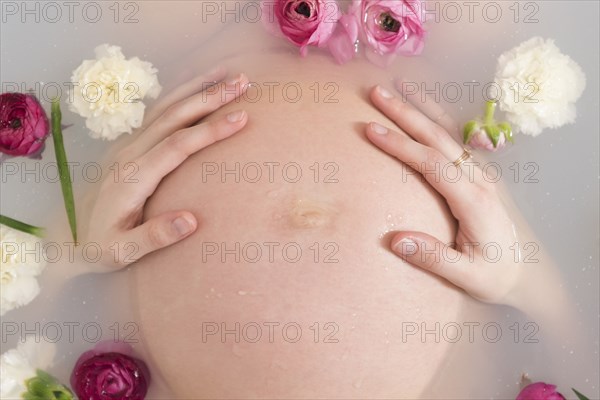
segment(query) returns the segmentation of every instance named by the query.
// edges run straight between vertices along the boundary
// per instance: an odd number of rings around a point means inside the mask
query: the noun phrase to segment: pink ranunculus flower
[[[303,57],[307,54],[308,46],[325,47],[328,41],[332,35],[341,16],[338,4],[333,0],[263,0],[261,4],[263,21],[272,33],[281,33],[291,42],[300,48]]]
[[[565,400],[565,397],[563,395],[556,391],[556,386],[542,382],[536,382],[529,385],[522,389],[516,398],[516,400]]]
[[[81,399],[98,400],[114,400],[118,399],[137,400],[144,400],[150,381],[149,370],[143,361],[131,356],[132,352],[131,346],[123,342],[100,342],[95,348],[82,354],[79,358],[72,372],[70,379],[71,386],[76,395]]]
[[[331,53],[339,64],[343,64],[351,60],[354,56],[356,52],[355,44],[358,38],[359,28],[359,23],[357,17],[351,14],[344,14],[340,19],[336,30],[328,42],[328,46]]]
[[[348,12],[356,18],[361,27],[361,39],[366,41],[370,49],[367,54],[370,60],[382,66],[387,66],[396,55],[417,55],[421,53],[424,47],[425,31],[422,21],[421,11],[422,7],[421,0],[354,0]]]
[[[0,152],[13,156],[34,156],[43,150],[44,142],[49,133],[49,121],[41,105],[35,96],[29,94],[13,93],[4,93],[0,95]]]

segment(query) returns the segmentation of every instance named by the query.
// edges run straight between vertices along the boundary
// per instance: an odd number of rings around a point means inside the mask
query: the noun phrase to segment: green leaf
[[[494,146],[494,148],[496,148],[498,144],[500,136],[500,129],[495,125],[487,125],[483,127]]]
[[[0,215],[0,224],[2,224],[17,230],[42,238],[44,234],[44,228],[39,227],[31,225],[2,215]]]
[[[44,371],[38,369],[36,372],[36,376],[24,381],[27,388],[27,392],[23,393],[22,396],[25,400],[73,400],[74,398],[73,393],[65,386],[58,382],[55,378]]]
[[[588,400],[590,399],[573,388],[572,389],[574,393],[575,393],[579,400]]]
[[[60,102],[57,98],[52,101],[51,114],[52,132],[58,169],[60,177],[62,191],[66,210],[74,242],[77,243],[77,234],[75,208],[71,178],[69,172],[68,163],[64,147],[62,134]]]
[[[507,122],[502,122],[498,124],[499,129],[504,133],[506,140],[512,143],[514,143],[513,136],[512,128],[510,124]]]
[[[463,142],[464,144],[468,144],[471,139],[473,135],[479,127],[478,121],[472,120],[466,123],[463,129]]]

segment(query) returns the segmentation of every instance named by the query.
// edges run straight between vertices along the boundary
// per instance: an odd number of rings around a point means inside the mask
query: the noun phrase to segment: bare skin
[[[282,101],[270,103],[266,96],[257,103],[243,102],[226,106],[210,116],[209,122],[238,107],[247,111],[250,119],[243,132],[194,155],[162,181],[145,208],[145,220],[178,208],[190,211],[199,220],[199,229],[184,241],[143,258],[134,269],[137,300],[144,337],[161,372],[178,398],[268,398],[359,397],[417,398],[445,356],[448,343],[402,343],[402,332],[405,322],[455,321],[465,296],[463,292],[431,274],[400,261],[387,247],[394,230],[423,230],[449,242],[457,226],[442,198],[419,176],[366,142],[363,119],[390,123],[370,105],[359,86],[337,79],[340,84],[339,103],[315,103],[312,97],[296,103]],[[203,338],[212,322],[232,330],[236,324],[258,323],[264,331],[262,340],[255,343],[215,334]],[[302,329],[304,339],[292,344],[281,335],[285,323],[297,323]],[[247,261],[251,256],[240,249],[257,242],[263,254],[258,262]],[[284,245],[299,244],[303,256],[296,262],[289,261],[294,252],[283,253]],[[272,343],[268,340],[266,322],[279,324]],[[239,182],[233,174],[222,176],[223,169],[233,170],[236,162],[240,164]],[[300,166],[303,178],[292,184],[297,170],[283,167],[292,163]],[[248,182],[255,174],[254,162],[262,167],[262,181]],[[320,323],[319,343],[314,343],[314,323]],[[225,248],[234,249],[237,242],[240,247],[236,254],[225,255]],[[271,261],[265,243],[275,243]],[[272,180],[268,175],[268,163],[273,166]],[[311,77],[299,85],[307,89]],[[216,164],[220,172],[208,175]]]

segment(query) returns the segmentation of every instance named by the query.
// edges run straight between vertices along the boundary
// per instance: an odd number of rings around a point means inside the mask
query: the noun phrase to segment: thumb
[[[392,240],[391,244],[392,250],[404,260],[413,265],[429,271],[446,279],[458,286],[464,288],[466,271],[468,267],[468,259],[463,253],[459,252],[449,245],[427,234],[420,232],[399,232]]]
[[[197,228],[197,221],[192,213],[185,211],[169,211],[152,218],[122,235],[122,243],[117,247],[129,248],[129,251],[125,251],[114,261],[121,265],[126,265],[138,260],[147,254],[160,249],[171,245],[185,238],[194,232]]]

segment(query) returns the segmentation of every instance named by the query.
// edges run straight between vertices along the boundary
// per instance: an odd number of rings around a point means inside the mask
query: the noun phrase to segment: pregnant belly
[[[388,250],[391,231],[421,229],[449,243],[457,227],[443,200],[411,170],[366,142],[362,121],[374,120],[390,124],[357,90],[341,87],[338,103],[316,103],[312,97],[295,102],[263,100],[231,104],[209,118],[243,107],[251,117],[247,129],[194,155],[163,181],[145,208],[146,219],[167,210],[186,209],[194,213],[200,222],[198,231],[184,241],[143,258],[131,271],[141,332],[156,371],[162,375],[177,398],[417,398],[448,352],[446,343],[405,339],[408,329],[456,320],[464,294],[434,276],[403,262]]]

